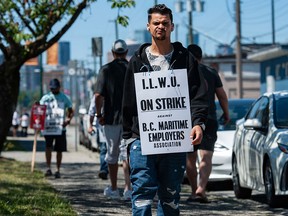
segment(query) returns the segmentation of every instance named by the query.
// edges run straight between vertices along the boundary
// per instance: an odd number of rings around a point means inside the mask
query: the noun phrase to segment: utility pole
[[[113,19],[115,20],[109,20],[109,22],[114,22],[115,26],[115,35],[117,41],[119,39],[118,26],[117,19]]]
[[[240,4],[240,0],[236,0],[236,29],[237,33],[236,40],[236,64],[237,82],[237,92],[238,98],[243,98],[243,91],[242,72],[242,61],[241,42],[241,27]]]
[[[193,20],[192,22],[193,14],[193,10],[199,12],[203,12],[204,8],[204,3],[206,3],[202,0],[186,0],[186,9],[188,17],[188,41],[187,39],[188,45],[194,43],[193,36]],[[183,6],[183,0],[178,0],[175,2],[175,6],[176,12],[182,12],[184,11]]]
[[[42,56],[42,52],[38,57],[38,61],[40,76],[40,99],[43,95],[43,67]]]
[[[175,24],[175,41],[178,41],[178,30],[179,24]]]
[[[193,24],[192,20],[193,14],[192,16],[193,11],[192,0],[187,0],[187,4],[186,9],[187,10],[189,23],[188,22],[189,27],[187,28],[189,28],[188,35],[188,44],[193,44],[193,26],[192,28]]]
[[[115,19],[115,26],[116,40],[120,39],[119,38],[118,27],[117,19]]]
[[[275,20],[274,15],[275,17],[274,10],[274,0],[271,0],[271,6],[272,14],[271,12],[272,16],[272,44],[275,44]]]

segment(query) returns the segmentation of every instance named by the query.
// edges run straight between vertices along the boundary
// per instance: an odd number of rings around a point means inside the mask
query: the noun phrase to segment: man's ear
[[[171,31],[174,31],[174,23],[172,23],[171,27]]]

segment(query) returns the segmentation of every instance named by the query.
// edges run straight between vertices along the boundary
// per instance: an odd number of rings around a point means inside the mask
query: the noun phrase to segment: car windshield
[[[288,128],[288,114],[287,110],[288,104],[288,97],[283,97],[276,100],[275,101],[275,107],[274,111],[275,115],[274,116],[275,126],[279,128]]]
[[[214,102],[216,103],[216,112],[219,125],[219,129],[217,130],[236,130],[236,121],[244,117],[247,112],[254,101],[253,99],[241,99],[239,100],[230,100],[228,101],[229,107],[230,122],[226,125],[221,124],[221,118],[223,114],[223,112],[218,101]]]

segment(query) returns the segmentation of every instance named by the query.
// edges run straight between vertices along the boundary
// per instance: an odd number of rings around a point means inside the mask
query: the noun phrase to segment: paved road
[[[99,154],[88,150],[84,147],[79,145],[75,146],[75,127],[70,126],[67,132],[68,146],[68,151],[63,156],[63,165],[61,171],[62,175],[61,179],[48,178],[49,183],[64,197],[68,199],[79,215],[86,216],[96,215],[103,216],[116,216],[131,215],[131,203],[120,200],[112,200],[108,199],[103,196],[103,189],[109,185],[109,181],[100,179],[96,176],[99,169]],[[211,203],[207,204],[196,203],[192,205],[185,202],[189,195],[189,187],[184,184],[182,188],[180,205],[181,211],[181,215],[185,216],[192,215],[262,215],[288,215],[288,204],[283,204],[281,208],[270,209],[265,203],[265,199],[264,195],[258,194],[252,195],[252,200],[239,200],[235,198],[232,191],[208,191],[208,197]],[[39,147],[36,156],[36,164],[35,168],[45,172],[46,168],[43,147],[43,137],[38,138]],[[3,152],[1,156],[13,158],[22,161],[31,161],[32,152]],[[122,169],[120,167],[119,172],[119,188],[123,188],[124,182]],[[33,136],[26,138],[18,138],[27,142],[33,143]],[[153,215],[156,215],[156,201],[153,208]],[[55,154],[53,154],[53,167],[55,167]]]

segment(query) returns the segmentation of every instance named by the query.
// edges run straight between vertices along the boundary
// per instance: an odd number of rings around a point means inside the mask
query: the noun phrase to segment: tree
[[[2,149],[11,125],[12,117],[17,104],[17,100],[19,92],[20,76],[20,68],[26,61],[39,55],[59,40],[64,34],[71,27],[83,10],[97,0],[1,0],[0,7],[0,50],[3,52],[4,60],[0,67],[0,154]],[[111,4],[111,8],[123,8],[135,6],[135,0],[106,0]],[[118,22],[124,26],[128,26],[128,17],[118,15]],[[64,23],[60,30],[55,31],[55,27],[60,21]]]

